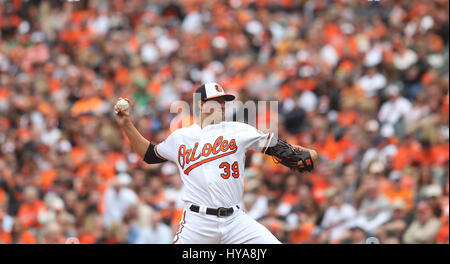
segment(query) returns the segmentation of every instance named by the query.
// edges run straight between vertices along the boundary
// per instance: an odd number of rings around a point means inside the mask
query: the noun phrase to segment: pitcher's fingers
[[[121,113],[121,110],[115,106],[114,109],[115,113],[117,114]]]

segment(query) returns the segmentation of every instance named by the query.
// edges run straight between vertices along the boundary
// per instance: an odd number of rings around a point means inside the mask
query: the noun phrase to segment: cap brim
[[[226,102],[227,101],[233,101],[235,98],[235,96],[231,94],[223,94],[219,95],[208,97],[202,100],[205,101],[206,101],[218,98],[224,98]]]

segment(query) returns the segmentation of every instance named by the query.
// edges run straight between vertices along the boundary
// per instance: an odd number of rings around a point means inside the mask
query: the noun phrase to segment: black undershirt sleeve
[[[144,157],[144,161],[149,164],[154,164],[161,163],[167,161],[166,159],[163,159],[157,156],[155,152],[155,144],[154,146],[151,142],[148,148]]]

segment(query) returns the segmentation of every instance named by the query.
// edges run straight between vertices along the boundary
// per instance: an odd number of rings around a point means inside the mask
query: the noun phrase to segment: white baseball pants
[[[178,231],[175,236],[173,242],[175,244],[280,244],[280,242],[269,230],[249,216],[242,210],[235,207],[233,214],[227,217],[219,217],[212,215],[208,215],[203,212],[194,212],[189,209],[190,204],[187,204],[184,208]]]

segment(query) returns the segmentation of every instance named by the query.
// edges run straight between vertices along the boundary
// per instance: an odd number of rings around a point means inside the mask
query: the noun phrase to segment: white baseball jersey
[[[262,133],[252,126],[238,122],[228,122],[224,121],[218,124],[209,125],[203,128],[196,124],[176,130],[164,141],[155,147],[155,153],[160,157],[176,163],[184,184],[182,199],[186,202],[214,208],[235,206],[241,201],[244,189],[244,182],[243,175],[245,163],[245,151],[252,150],[264,153],[274,135],[270,133]]]

